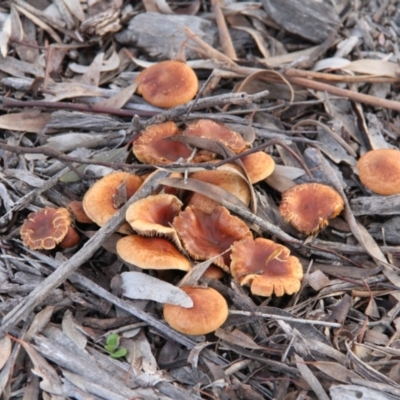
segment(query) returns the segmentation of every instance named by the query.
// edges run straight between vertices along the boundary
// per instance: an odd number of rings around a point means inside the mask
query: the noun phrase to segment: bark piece
[[[311,0],[299,0],[295,1],[289,0],[262,0],[263,6],[269,17],[275,21],[276,23],[289,32],[296,34],[315,43],[320,43],[327,39],[330,34],[339,26],[340,22],[339,18],[335,10],[326,3],[318,2]]]
[[[168,59],[172,58],[171,52],[177,54],[180,46],[187,38],[183,31],[184,26],[188,26],[197,35],[207,43],[212,46],[216,43],[217,31],[215,25],[211,22],[196,16],[182,15],[166,15],[150,12],[139,14],[132,19],[127,29],[116,35],[116,40],[123,44],[133,44],[145,50],[152,57],[158,57],[164,59]],[[194,51],[186,48],[185,52],[187,59],[198,58],[198,54]]]

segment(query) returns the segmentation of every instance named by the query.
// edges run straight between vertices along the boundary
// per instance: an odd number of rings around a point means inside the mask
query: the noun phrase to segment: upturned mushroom
[[[139,176],[124,172],[114,172],[97,181],[85,194],[82,202],[84,210],[88,217],[99,226],[103,226],[118,210],[124,203],[127,200],[139,189],[143,182]],[[133,232],[128,223],[124,223],[118,230],[118,232],[128,234]]]
[[[186,103],[194,98],[198,90],[198,80],[194,71],[186,63],[174,60],[167,60],[151,66],[142,71],[137,77],[135,81],[138,84],[137,93],[143,96],[146,101],[152,105],[163,108],[171,108]]]
[[[397,149],[378,149],[369,151],[360,158],[357,164],[359,172],[359,177],[361,181],[367,188],[376,193],[382,195],[392,195],[400,193],[400,151]]]
[[[189,335],[204,335],[214,331],[220,327],[226,320],[228,316],[228,306],[226,301],[222,295],[214,289],[210,288],[188,286],[180,288],[187,293],[193,302],[193,308],[184,308],[176,305],[164,304],[164,317],[166,321],[172,328],[181,333]]]
[[[206,260],[227,251],[228,252],[216,258],[213,263],[229,273],[230,253],[228,250],[235,241],[247,238],[252,238],[252,234],[246,224],[240,219],[231,215],[225,207],[218,206],[209,214],[193,207],[188,207],[175,218],[173,224],[182,242],[184,247],[190,256],[197,260]]]
[[[46,207],[36,212],[30,213],[23,223],[20,232],[24,245],[32,250],[41,250],[39,249],[49,250],[54,248],[58,245],[63,248],[67,248],[75,246],[79,241],[79,235],[72,226],[71,216],[69,212],[66,208],[54,208]]]
[[[299,231],[307,235],[315,233],[328,225],[329,220],[339,215],[344,207],[344,201],[340,194],[330,186],[317,183],[304,183],[299,185],[294,186],[282,194],[282,200],[279,208],[280,212],[284,219],[295,227]]]
[[[126,220],[135,231],[142,235],[149,236],[164,236],[171,239],[177,243],[176,231],[172,226],[173,220],[180,212],[183,204],[176,196],[168,194],[158,194],[149,196],[130,205],[126,212]]]
[[[241,285],[249,285],[252,293],[261,296],[271,296],[274,292],[276,296],[283,296],[285,293],[290,295],[300,290],[303,271],[300,261],[295,257],[290,255],[290,250],[284,246],[267,239],[261,238],[254,239],[247,239],[236,242],[232,245],[231,261],[231,273],[235,280]]]

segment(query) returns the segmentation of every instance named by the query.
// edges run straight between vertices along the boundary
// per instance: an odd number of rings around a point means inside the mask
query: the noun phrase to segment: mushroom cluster
[[[248,285],[255,296],[277,296],[290,295],[300,290],[303,271],[300,262],[287,247],[264,238],[255,238],[246,223],[220,204],[217,192],[245,207],[249,206],[252,196],[251,185],[264,180],[273,173],[275,166],[274,160],[264,151],[243,154],[240,162],[227,163],[217,168],[196,169],[188,175],[191,181],[198,183],[190,190],[176,190],[172,187],[162,186],[153,194],[132,204],[127,208],[126,220],[117,231],[124,236],[118,240],[116,248],[119,257],[126,263],[145,269],[190,271],[196,261],[213,259],[213,264],[207,272],[209,276],[221,277],[224,272],[230,274],[241,285]],[[133,143],[132,150],[138,160],[147,164],[170,164],[181,160],[199,163],[206,162],[209,167],[218,160],[219,154],[241,154],[249,149],[249,144],[244,141],[241,135],[222,124],[209,120],[199,120],[189,123],[183,131],[172,121],[147,127]],[[344,202],[340,195],[329,186],[316,183],[310,183],[295,186],[283,193],[280,208],[283,218],[303,234],[313,234],[326,227],[329,219],[338,215],[343,208]],[[103,226],[142,185],[143,178],[134,174],[119,171],[110,174],[97,181],[86,193],[81,203],[70,203],[69,207],[75,216],[76,221],[94,223]],[[213,289],[200,287],[184,286],[183,290],[192,298],[194,306],[190,309],[166,304],[164,310],[165,319],[173,327],[183,333],[194,335],[210,333],[218,327],[227,319],[228,307],[224,298]],[[46,218],[51,214],[56,214],[54,225],[55,234],[53,238],[37,238],[29,224],[33,218],[31,214],[21,230],[24,243],[36,249],[49,249],[62,242],[71,219],[67,210],[54,212],[46,209],[38,218]],[[140,81],[141,93],[146,96],[145,84],[152,82],[152,78],[141,77]],[[215,143],[204,149],[192,148],[193,143]],[[213,195],[204,191],[204,187],[215,188]],[[185,183],[184,179],[179,177],[180,187]],[[218,146],[225,151],[217,152]]]

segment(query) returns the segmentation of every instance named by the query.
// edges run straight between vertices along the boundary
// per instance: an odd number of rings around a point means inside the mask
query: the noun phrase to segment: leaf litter
[[[351,398],[400,399],[399,280],[400,252],[399,195],[382,196],[372,193],[359,181],[356,161],[369,149],[399,148],[399,48],[400,17],[397,1],[320,3],[299,0],[293,8],[285,2],[185,2],[144,1],[135,3],[15,0],[11,6],[5,3],[0,12],[0,312],[0,387],[4,398],[13,399],[24,393],[47,398],[153,399],[226,398],[234,399]],[[212,265],[212,259],[196,264],[186,276],[182,271],[157,273],[124,264],[114,251],[124,208],[103,228],[74,223],[82,238],[75,248],[41,252],[24,249],[18,231],[28,214],[44,207],[65,207],[72,200],[81,200],[90,185],[107,171],[120,169],[142,175],[153,166],[139,164],[129,149],[139,133],[153,123],[173,121],[180,126],[203,117],[223,123],[273,157],[277,168],[269,178],[251,187],[252,203],[249,207],[223,188],[189,178],[192,170],[213,169],[212,163],[189,165],[181,161],[161,167],[130,202],[147,196],[162,185],[181,195],[187,189],[209,195],[247,223],[255,234],[285,244],[301,261],[305,275],[300,292],[292,296],[262,298],[239,286],[227,273],[220,281],[200,276]],[[278,211],[281,193],[294,185],[311,181],[331,185],[345,198],[345,211],[318,234],[306,238],[283,220]],[[173,330],[163,321],[162,302],[187,303],[179,285],[189,284],[213,287],[226,298],[231,313],[224,325],[213,333],[191,338]],[[169,110],[156,108],[138,96],[135,78],[143,68],[171,57],[185,59],[200,79],[198,98]],[[242,165],[224,146],[205,140],[181,140],[183,145],[219,153],[242,169],[236,173],[249,183]],[[114,361],[104,350],[105,336],[117,332],[129,356]],[[184,174],[169,177],[170,171]]]

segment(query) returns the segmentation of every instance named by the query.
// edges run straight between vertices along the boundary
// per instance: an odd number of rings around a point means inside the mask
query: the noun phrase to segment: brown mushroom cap
[[[167,323],[174,329],[179,332],[189,335],[203,335],[214,331],[220,327],[226,320],[228,316],[228,306],[226,301],[222,295],[214,289],[210,288],[194,287],[187,286],[181,288],[190,296],[193,301],[193,308],[185,308],[178,306],[169,304],[165,304],[164,309],[164,317]]]
[[[275,168],[275,163],[273,158],[263,151],[259,151],[242,157],[241,160],[250,180],[251,183],[254,184],[261,181],[265,179],[272,174]]]
[[[93,222],[86,214],[83,208],[83,206],[82,201],[79,201],[75,200],[70,202],[69,202],[67,206],[75,218],[77,222],[89,224],[93,223]]]
[[[191,268],[191,263],[183,254],[179,252],[175,245],[165,238],[153,237],[144,237],[137,235],[129,235],[118,240],[116,248],[119,256],[126,262],[137,266],[143,269],[154,269],[158,270],[169,269],[177,269],[185,271],[189,271]]]
[[[69,226],[67,232],[66,236],[63,239],[59,244],[60,248],[66,249],[74,247],[79,243],[80,239],[80,237],[77,231],[71,226]]]
[[[97,181],[85,194],[83,200],[83,207],[85,212],[91,220],[101,227],[120,209],[116,203],[116,198],[120,187],[125,184],[127,199],[129,199],[139,188],[142,184],[142,179],[138,176],[124,172],[114,172]],[[128,234],[132,232],[129,224],[125,223],[118,229],[119,232]]]
[[[192,155],[193,151],[186,144],[176,141],[169,140],[168,137],[169,137],[181,134],[181,132],[174,122],[169,121],[167,122],[147,127],[134,142],[133,145],[132,150],[139,161],[149,164],[167,164],[175,162],[180,158],[187,159]],[[192,162],[201,162],[211,160],[214,156],[211,152],[200,151],[193,157]]]
[[[173,60],[167,60],[149,67],[141,72],[137,77],[135,81],[139,84],[137,93],[142,95],[147,102],[155,106],[163,108],[171,108],[185,103],[194,98],[198,90],[198,80],[194,71],[185,63]]]
[[[239,175],[227,170],[221,169],[211,170],[198,171],[190,174],[190,178],[196,179],[200,181],[212,184],[221,187],[235,196],[246,205],[249,205],[251,197],[250,190],[245,180]],[[219,205],[217,202],[202,194],[198,193],[193,193],[187,203],[187,206],[193,206],[207,213],[211,213],[215,207]]]
[[[211,214],[206,213],[193,207],[188,207],[175,218],[173,224],[186,250],[194,259],[201,260],[205,260],[215,256],[229,249],[233,242],[246,238],[252,238],[252,234],[246,224],[240,219],[231,215],[225,207],[217,206]],[[226,271],[229,271],[230,259],[230,251],[212,261],[217,265]]]
[[[20,233],[23,240],[24,245],[32,250],[44,249],[49,250],[55,248],[65,237],[71,224],[71,217],[69,211],[64,208],[58,208],[58,209],[46,207],[34,213],[30,213],[22,225]]]
[[[194,122],[189,123],[185,130],[184,130],[182,135],[199,137],[216,140],[222,143],[236,153],[240,153],[246,149],[247,145],[240,134],[232,130],[225,125],[221,123],[214,122],[213,120],[201,119]]]
[[[380,149],[369,151],[360,158],[357,164],[359,172],[359,177],[361,181],[367,188],[376,193],[382,195],[392,195],[400,193],[400,151],[396,149]]]
[[[261,238],[254,239],[247,239],[233,243],[232,248],[231,261],[231,271],[233,278],[242,285],[250,285],[251,292],[256,295],[265,296],[271,296],[274,292],[277,297],[286,294],[292,294],[300,290],[303,271],[300,261],[295,257],[290,255],[290,250],[284,246],[274,243],[273,241]]]
[[[172,239],[176,238],[176,232],[172,225],[174,218],[178,215],[181,210],[183,203],[175,196],[167,194],[158,194],[149,196],[134,203],[126,210],[126,219],[133,229],[140,234],[148,236],[165,236]]]
[[[314,233],[328,225],[328,220],[333,218],[340,214],[344,207],[344,203],[343,199],[339,193],[329,186],[317,183],[305,183],[294,186],[282,194],[282,201],[279,208],[281,214],[285,220],[293,225],[296,229],[305,234],[310,234]]]
[[[220,268],[212,264],[212,265],[209,266],[203,274],[202,277],[206,278],[211,279],[219,280],[220,279],[225,275],[224,271]]]

